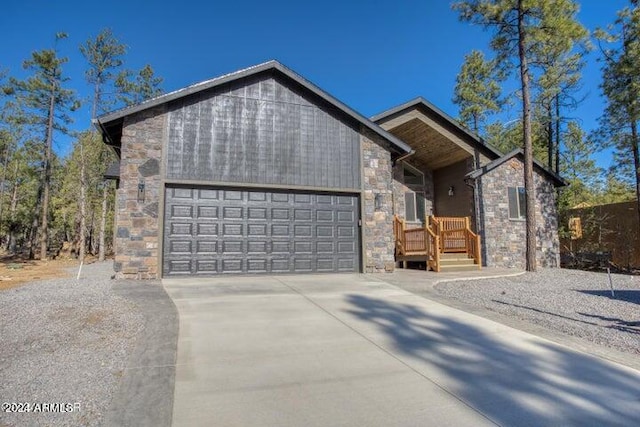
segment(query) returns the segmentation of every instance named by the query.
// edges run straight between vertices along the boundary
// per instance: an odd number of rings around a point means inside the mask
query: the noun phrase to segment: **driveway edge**
[[[108,412],[105,417],[105,426],[170,426],[172,421],[179,322],[178,312],[173,302],[159,281],[144,282],[116,281],[113,286],[115,293],[135,304],[145,319],[145,327],[137,338],[136,345],[129,359],[118,390],[114,396]]]

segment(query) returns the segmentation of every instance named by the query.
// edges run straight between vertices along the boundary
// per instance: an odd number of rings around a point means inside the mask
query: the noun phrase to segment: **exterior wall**
[[[433,172],[424,166],[408,162],[412,166],[424,173],[425,184],[422,188],[414,185],[409,186],[404,183],[403,162],[398,162],[393,167],[393,214],[405,219],[405,203],[404,194],[408,191],[424,191],[426,202],[426,207],[425,211],[427,216],[433,215],[434,197],[434,189]]]
[[[508,201],[508,187],[524,186],[523,164],[518,158],[514,158],[482,176],[482,200],[484,215],[485,239],[483,243],[486,248],[486,265],[492,267],[525,268],[526,241],[526,233],[525,220],[509,220]],[[559,247],[555,189],[551,181],[534,169],[534,177],[536,188],[537,259],[540,267],[559,267]]]
[[[473,170],[473,157],[469,157],[468,159],[458,162],[446,167],[434,171],[435,207],[435,216],[454,217],[469,216],[474,217],[474,209],[473,192],[472,188],[465,184],[464,179],[465,175]],[[454,196],[448,196],[450,186],[454,186]]]
[[[176,100],[170,104],[167,156],[167,179],[261,184],[290,185],[358,190],[360,186],[360,159],[358,127],[311,96],[302,94],[291,85],[268,74],[245,78],[220,87]]]
[[[393,186],[391,156],[386,142],[368,132],[364,132],[361,141],[363,164],[363,233],[365,262],[364,267],[365,272],[376,272],[393,271],[395,266],[394,250],[395,244],[393,237]],[[382,198],[381,210],[375,211],[375,195],[379,193]]]
[[[153,279],[158,277],[159,226],[158,211],[162,183],[160,169],[166,119],[165,108],[161,106],[153,109],[147,110],[125,118],[123,128],[120,170],[120,185],[117,190],[116,217],[115,257],[114,268],[117,278]],[[145,186],[144,202],[138,202],[138,185],[143,182]]]

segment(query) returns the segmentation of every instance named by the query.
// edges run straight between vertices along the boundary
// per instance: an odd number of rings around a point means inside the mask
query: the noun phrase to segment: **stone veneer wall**
[[[161,106],[126,117],[123,128],[120,169],[120,187],[117,191],[116,204],[116,222],[115,257],[114,268],[117,278],[154,279],[159,277],[158,259],[159,241],[159,228],[158,215],[161,187],[160,167],[166,122],[165,106]],[[142,181],[145,185],[145,196],[142,202],[138,202],[138,185]]]
[[[397,162],[393,168],[393,197],[394,201],[393,214],[397,215],[403,219],[405,216],[405,203],[404,194],[408,191],[424,191],[426,202],[426,216],[433,215],[434,197],[434,191],[433,172],[425,167],[416,165],[408,161],[409,164],[424,173],[425,185],[420,188],[413,186],[410,187],[404,184],[403,162]]]
[[[364,177],[363,184],[363,237],[365,244],[365,272],[376,272],[393,271],[395,266],[394,251],[395,243],[393,237],[393,193],[391,157],[387,144],[369,131],[362,130],[361,145]],[[375,194],[381,194],[382,199],[381,210],[375,211]]]
[[[483,243],[486,247],[486,265],[492,267],[525,268],[526,236],[525,220],[509,220],[508,203],[508,187],[524,186],[523,162],[514,158],[482,176],[482,201],[484,209],[485,240]],[[557,228],[558,228],[555,195],[555,189],[552,182],[544,176],[534,170],[534,177],[536,188],[537,263],[541,267],[559,267],[559,242]]]

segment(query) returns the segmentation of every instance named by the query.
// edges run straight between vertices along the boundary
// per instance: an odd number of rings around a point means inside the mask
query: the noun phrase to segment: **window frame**
[[[409,223],[417,223],[424,224],[425,218],[419,218],[418,215],[419,210],[418,207],[419,200],[421,200],[423,207],[422,211],[426,214],[426,196],[424,192],[420,191],[408,190],[404,192],[404,216],[405,220]],[[413,199],[413,219],[409,219],[408,213],[409,213],[408,209],[407,196],[409,193]],[[419,199],[419,195],[421,196]]]
[[[526,221],[526,190],[524,186],[508,186],[507,188],[508,216],[509,220],[514,221]],[[512,208],[511,191],[515,191],[515,200],[517,205],[516,208],[518,215],[517,217],[512,216]]]
[[[425,174],[417,168],[409,164],[410,163],[403,162],[403,183],[407,186],[415,186],[424,187],[425,183]],[[405,170],[407,170],[413,174],[420,178],[421,183],[408,183],[406,180]]]

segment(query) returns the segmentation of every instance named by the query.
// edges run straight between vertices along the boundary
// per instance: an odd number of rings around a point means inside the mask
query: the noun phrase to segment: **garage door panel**
[[[172,275],[187,275],[191,274],[191,260],[181,260],[175,259],[173,260],[168,260],[168,264],[169,270]]]
[[[216,259],[210,259],[206,260],[196,260],[196,274],[216,274],[218,271],[218,263]]]
[[[189,219],[193,218],[193,206],[189,205],[172,205],[171,208],[171,217],[174,218],[187,218]]]
[[[196,253],[201,254],[214,254],[218,252],[218,241],[198,240],[196,242],[197,250],[196,248]]]
[[[172,191],[172,197],[175,199],[188,199],[192,200],[193,198],[193,191],[192,189],[180,188],[173,188]]]
[[[271,246],[271,252],[274,254],[288,254],[292,252],[292,250],[291,246],[292,242],[288,241],[272,241]]]
[[[240,273],[244,272],[243,265],[243,259],[222,259],[222,273]]]
[[[165,228],[163,263],[164,276],[210,275],[248,273],[278,273],[353,272],[359,269],[358,197],[347,195],[283,192],[278,191],[242,190],[214,188],[176,188],[168,187],[165,194]]]
[[[192,241],[188,240],[171,240],[169,243],[169,252],[176,254],[192,254]]]
[[[271,269],[270,267],[270,272],[279,273],[283,273],[290,272],[290,259],[286,258],[272,258],[270,263]]]
[[[218,207],[206,206],[198,206],[198,219],[204,220],[205,219],[218,219]]]
[[[247,272],[252,273],[263,273],[268,272],[267,267],[267,260],[265,259],[260,258],[256,259],[248,258],[247,261]]]
[[[222,242],[222,254],[244,254],[244,245],[245,241],[232,241],[226,240]]]
[[[267,228],[268,228],[266,223],[262,224],[254,224],[250,223],[249,225],[248,223],[248,236],[253,239],[254,238],[264,237],[267,236]]]
[[[262,254],[266,255],[267,254],[268,242],[266,241],[256,241],[252,240],[247,242],[247,250],[249,254]]]
[[[271,210],[271,219],[274,220],[288,221],[290,218],[290,213],[289,209],[277,208],[275,208]]]
[[[224,194],[223,199],[227,201],[241,201],[242,199],[242,191],[236,191],[224,190],[223,193]]]
[[[192,234],[192,225],[191,223],[187,223],[173,222],[169,230],[170,235],[175,236],[191,236]]]
[[[266,222],[267,216],[267,208],[265,207],[249,207],[247,211],[248,211],[248,218],[252,220],[265,220]]]
[[[199,190],[198,191],[198,198],[202,200],[206,199],[209,200],[218,200],[219,198],[219,192],[218,190],[206,189],[201,189]]]

